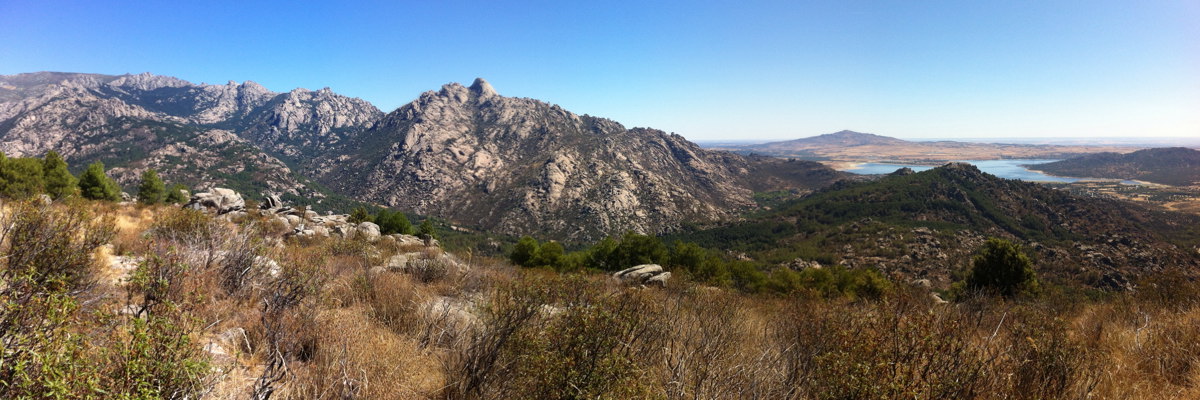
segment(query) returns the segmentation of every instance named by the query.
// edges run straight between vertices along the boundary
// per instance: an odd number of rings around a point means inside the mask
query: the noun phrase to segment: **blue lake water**
[[[1074,182],[1082,180],[1093,180],[1089,178],[1061,177],[1047,175],[1036,171],[1032,171],[1022,166],[1057,161],[1052,159],[1006,159],[1002,160],[961,160],[974,165],[982,171],[1003,178],[1037,182]],[[886,174],[891,173],[900,168],[908,167],[918,172],[934,168],[930,166],[911,165],[882,163],[864,163],[843,171],[861,174]],[[1135,184],[1138,182],[1125,181],[1122,183]]]

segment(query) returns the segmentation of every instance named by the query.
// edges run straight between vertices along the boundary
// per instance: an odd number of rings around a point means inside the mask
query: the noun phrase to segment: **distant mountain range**
[[[0,150],[11,156],[38,156],[57,149],[77,169],[95,160],[104,161],[122,185],[130,188],[146,168],[158,168],[166,180],[202,187],[226,185],[253,197],[258,192],[281,193],[287,201],[329,208],[331,199],[343,196],[508,234],[538,234],[566,239],[589,240],[630,230],[653,234],[670,231],[687,222],[724,220],[756,207],[754,192],[775,191],[806,192],[844,178],[842,174],[819,164],[705,150],[679,136],[644,128],[628,129],[613,120],[575,114],[538,100],[503,97],[481,78],[468,87],[449,83],[386,115],[366,101],[339,95],[327,89],[272,92],[253,82],[204,85],[152,74],[112,75],[40,72],[0,77]]]
[[[1182,186],[1200,185],[1200,152],[1189,148],[1174,147],[1147,149],[1126,154],[1110,153],[1091,154],[1050,163],[1033,165],[1031,168],[1055,175],[1067,176],[1139,180],[1169,185]]]
[[[909,141],[880,135],[844,130],[839,132],[792,140],[757,144],[733,145],[716,145],[711,148],[732,151],[743,154],[754,154],[830,162],[858,163],[863,162],[890,162],[933,165],[960,160],[1024,159],[1058,159],[1099,152],[1129,152],[1139,149],[1135,147],[1118,146],[1054,145],[986,143],[951,141]]]

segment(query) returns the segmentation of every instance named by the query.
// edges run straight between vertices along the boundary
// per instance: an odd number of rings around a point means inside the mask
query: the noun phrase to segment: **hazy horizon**
[[[734,5],[683,3],[551,3],[514,5],[479,2],[359,5],[281,2],[200,4],[42,1],[0,3],[0,74],[52,71],[116,74],[148,72],[198,82],[255,81],[274,91],[327,87],[390,111],[448,82],[468,83],[477,76],[489,80],[502,95],[534,98],[560,105],[573,112],[610,118],[626,125],[654,127],[701,142],[736,137],[786,140],[849,129],[900,138],[972,140],[1005,137],[1200,137],[1200,41],[1200,3],[1161,1],[1129,3],[1119,1],[1002,3],[822,2]]]

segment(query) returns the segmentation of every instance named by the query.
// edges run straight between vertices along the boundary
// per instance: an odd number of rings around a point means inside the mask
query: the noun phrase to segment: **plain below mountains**
[[[669,232],[685,223],[727,220],[756,207],[756,192],[806,193],[846,177],[818,163],[747,156],[703,149],[679,136],[648,128],[627,128],[612,120],[573,113],[539,100],[504,97],[481,78],[469,86],[447,84],[386,115],[366,101],[337,94],[328,89],[273,92],[255,83],[197,84],[156,74],[114,75],[41,72],[0,77],[0,150],[11,156],[38,156],[55,149],[77,169],[93,161],[104,161],[120,182],[130,188],[144,169],[158,168],[167,180],[202,188],[216,185],[282,194],[286,201],[329,208],[329,198],[342,196],[501,233],[587,240],[631,230],[646,233]]]
[[[1082,156],[1045,164],[1030,165],[1030,168],[1056,175],[1065,176],[1137,180],[1176,186],[1187,186],[1200,185],[1200,151],[1180,147],[1147,149],[1126,154],[1114,153],[1103,153]]]
[[[770,156],[822,161],[834,165],[846,163],[877,162],[935,165],[958,160],[1031,159],[1060,159],[1085,154],[1104,152],[1117,152],[1122,153],[1138,150],[1133,147],[1105,146],[1011,144],[950,141],[909,141],[880,135],[844,130],[838,132],[793,140],[745,145],[714,146],[715,149],[722,149],[745,154],[758,154]]]

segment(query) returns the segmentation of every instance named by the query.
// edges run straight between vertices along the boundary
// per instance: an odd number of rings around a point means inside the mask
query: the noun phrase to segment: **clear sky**
[[[627,1],[466,2],[462,1],[96,1],[2,0],[0,4],[0,75],[43,70],[116,74],[148,72],[208,83],[253,80],[273,90],[331,87],[334,91],[368,100],[387,112],[442,84],[484,77],[503,95],[536,98],[561,105],[571,111],[612,118],[628,126],[647,126],[678,133],[694,140],[735,139],[790,139],[849,129],[905,138],[1100,137],[1125,136],[1200,137],[1200,0],[970,1]]]

